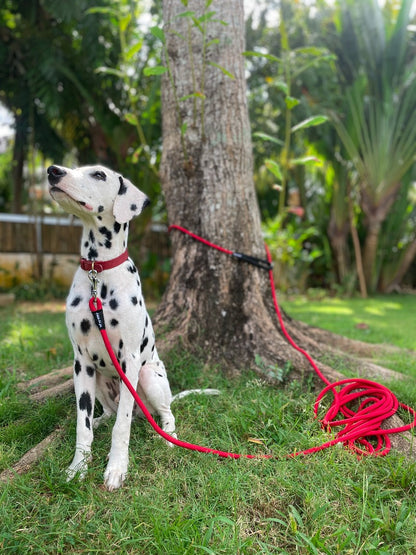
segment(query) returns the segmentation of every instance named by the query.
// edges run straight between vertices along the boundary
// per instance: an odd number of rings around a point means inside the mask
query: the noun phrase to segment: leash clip
[[[97,297],[97,290],[98,284],[100,281],[97,276],[98,276],[98,272],[97,271],[94,267],[95,261],[92,261],[91,270],[88,271],[88,277],[91,283],[91,294],[96,301]]]
[[[239,252],[233,252],[232,255],[235,258],[241,261],[251,264],[255,266],[263,269],[269,271],[273,269],[273,264],[267,260],[265,260]]]

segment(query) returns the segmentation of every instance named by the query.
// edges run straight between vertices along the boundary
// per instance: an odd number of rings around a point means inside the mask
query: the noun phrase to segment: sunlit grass
[[[139,420],[132,425],[130,469],[125,486],[119,492],[109,493],[102,486],[114,418],[95,432],[92,460],[85,481],[66,483],[64,470],[72,458],[75,439],[75,410],[73,394],[41,404],[30,401],[25,392],[16,390],[16,382],[70,363],[72,357],[62,314],[22,311],[18,306],[0,315],[1,350],[0,441],[0,470],[14,464],[25,452],[58,426],[62,433],[35,467],[0,487],[1,553],[124,553],[153,555],[242,554],[350,554],[405,555],[416,552],[416,464],[393,450],[385,459],[366,458],[359,460],[345,448],[325,450],[311,457],[286,459],[287,453],[321,444],[329,438],[312,415],[317,392],[312,390],[310,382],[288,382],[282,387],[273,387],[250,371],[232,378],[181,350],[172,351],[165,359],[174,392],[191,387],[217,387],[223,392],[219,397],[190,396],[173,404],[179,438],[216,448],[245,453],[274,453],[277,460],[228,460],[168,447],[145,422]],[[394,333],[405,336],[404,343],[409,344],[415,306],[376,299],[364,304],[334,299],[317,302],[296,299],[283,303],[291,316],[316,319],[321,326],[340,332],[341,327],[362,335],[368,330],[377,342],[382,336],[394,344]],[[416,407],[416,388],[406,382],[391,385],[401,401]],[[397,360],[397,370],[406,372],[411,360],[404,352]],[[370,330],[355,329],[355,322],[365,321]],[[386,331],[380,326],[387,317],[391,324]],[[58,351],[47,354],[51,345]]]
[[[350,299],[326,298],[315,300],[306,297],[284,298],[280,302],[289,315],[311,325],[323,328],[344,336],[373,343],[382,343],[393,344],[403,348],[416,350],[416,295],[392,295],[367,299],[355,298]]]

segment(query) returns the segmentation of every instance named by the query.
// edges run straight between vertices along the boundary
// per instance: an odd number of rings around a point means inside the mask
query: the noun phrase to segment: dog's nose
[[[64,169],[54,165],[52,165],[47,168],[48,179],[51,184],[55,184],[59,182],[60,179],[65,175],[66,175],[66,171]]]

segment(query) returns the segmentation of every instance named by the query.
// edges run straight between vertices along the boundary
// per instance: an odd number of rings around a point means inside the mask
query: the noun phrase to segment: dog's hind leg
[[[146,363],[141,369],[139,379],[138,392],[143,398],[143,400],[151,413],[157,413],[161,419],[161,426],[164,431],[176,437],[175,433],[175,419],[170,407],[172,400],[172,396],[165,368],[162,361]],[[173,444],[166,442],[170,445]]]
[[[112,415],[116,413],[119,401],[120,391],[120,379],[115,377],[111,378],[108,378],[97,372],[96,377],[96,396],[103,408],[103,412],[101,415],[94,419],[94,429],[98,428],[101,424],[109,419]]]

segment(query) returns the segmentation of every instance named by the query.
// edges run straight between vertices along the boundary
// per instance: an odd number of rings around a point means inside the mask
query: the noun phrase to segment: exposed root
[[[3,471],[0,475],[0,483],[6,483],[14,479],[15,476],[28,472],[33,465],[41,459],[47,449],[52,443],[56,439],[61,435],[62,431],[59,427],[39,443],[32,448],[23,455],[20,460],[11,467]]]

